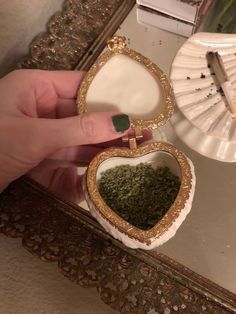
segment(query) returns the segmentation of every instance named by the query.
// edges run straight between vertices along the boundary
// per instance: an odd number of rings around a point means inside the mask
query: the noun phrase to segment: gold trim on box
[[[90,86],[93,80],[101,68],[106,64],[109,59],[118,54],[122,54],[129,57],[133,60],[139,63],[147,68],[147,69],[159,82],[163,92],[165,106],[163,112],[157,116],[152,119],[142,119],[132,120],[132,126],[136,129],[142,129],[149,128],[154,129],[165,124],[169,120],[172,115],[174,111],[174,104],[175,104],[173,91],[166,76],[159,67],[152,62],[150,60],[139,53],[126,47],[125,44],[125,38],[123,37],[116,36],[108,42],[108,50],[101,55],[90,69],[85,76],[80,88],[77,100],[78,112],[83,113],[87,111],[86,97]]]
[[[171,227],[173,223],[178,217],[186,202],[188,200],[192,185],[192,175],[189,163],[185,155],[171,144],[159,142],[157,143],[152,143],[148,145],[131,150],[126,148],[113,148],[106,150],[95,157],[90,164],[87,171],[87,189],[91,199],[100,215],[121,232],[143,243],[150,245],[153,238],[157,239]],[[99,192],[96,178],[97,170],[100,164],[106,160],[113,157],[126,157],[130,158],[139,157],[152,152],[156,152],[157,151],[168,153],[176,159],[181,169],[181,185],[177,196],[174,202],[168,211],[160,221],[152,228],[148,230],[142,230],[132,225],[123,219],[108,206],[102,198]]]

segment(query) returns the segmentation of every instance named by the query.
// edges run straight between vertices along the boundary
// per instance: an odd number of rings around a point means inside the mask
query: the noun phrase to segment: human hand
[[[81,195],[81,178],[77,174],[76,162],[88,162],[101,149],[90,145],[116,139],[124,135],[129,130],[129,121],[128,117],[117,112],[110,112],[88,113],[77,116],[75,100],[83,74],[83,72],[75,71],[61,71],[19,70],[11,73],[0,80],[0,192],[11,182],[26,173],[32,178],[45,186],[58,195],[71,201],[78,201]],[[117,128],[119,123],[119,131]]]

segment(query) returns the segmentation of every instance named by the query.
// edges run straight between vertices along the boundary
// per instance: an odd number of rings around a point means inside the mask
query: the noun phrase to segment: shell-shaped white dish
[[[182,113],[179,109],[176,109],[174,114],[171,119],[171,123],[176,133],[181,140],[188,146],[202,155],[206,157],[225,162],[236,162],[236,142],[230,142],[220,140],[218,137],[211,136],[210,134],[202,132],[202,131],[191,123]]]
[[[218,160],[231,162],[236,161],[235,147],[236,145],[236,119],[233,119],[231,113],[227,107],[227,103],[224,96],[222,96],[214,74],[208,64],[206,54],[209,51],[218,51],[222,58],[228,76],[232,83],[233,87],[236,93],[236,35],[232,34],[198,33],[188,39],[178,52],[173,62],[170,75],[176,101],[178,108],[184,116],[194,128],[198,129],[201,139],[207,143],[214,142],[213,149],[209,146],[204,148],[204,155]],[[203,148],[199,148],[199,142],[193,138],[189,142],[191,147],[201,153]]]

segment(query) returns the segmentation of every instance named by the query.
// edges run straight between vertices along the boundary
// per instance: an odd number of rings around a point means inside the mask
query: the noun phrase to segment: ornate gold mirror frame
[[[64,202],[59,199],[33,181],[24,177],[11,184],[0,196],[0,232],[12,237],[20,237],[25,248],[45,261],[52,261],[57,262],[60,269],[65,276],[84,287],[96,287],[103,301],[122,313],[170,313],[174,312],[183,313],[236,313],[236,296],[232,293],[195,273],[177,262],[160,253],[129,249],[110,237],[85,210],[73,204]],[[55,69],[73,69],[78,68],[86,70],[90,67],[103,49],[108,38],[111,37],[134,4],[135,0],[89,0],[85,1],[73,0],[67,0],[64,5],[63,10],[53,16],[49,23],[47,32],[38,36],[30,47],[30,55],[19,63],[19,67],[26,68]]]

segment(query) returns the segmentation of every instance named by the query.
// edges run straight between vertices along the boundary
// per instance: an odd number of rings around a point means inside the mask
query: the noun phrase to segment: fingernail
[[[112,117],[112,122],[114,127],[117,133],[118,132],[123,132],[128,129],[129,129],[130,125],[130,121],[128,115],[123,114],[119,114]]]

